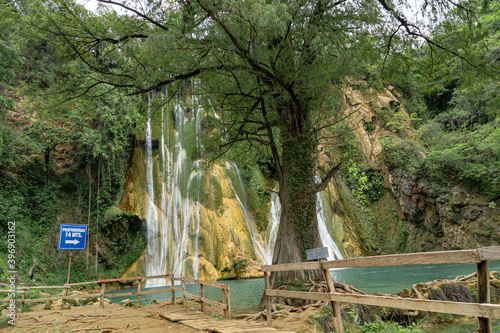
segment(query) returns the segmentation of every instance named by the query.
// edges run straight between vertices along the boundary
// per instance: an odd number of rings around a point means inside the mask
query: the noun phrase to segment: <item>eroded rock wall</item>
[[[342,104],[342,114],[349,117],[349,128],[361,153],[363,171],[374,170],[383,176],[384,186],[387,191],[384,197],[361,208],[352,188],[347,180],[348,176],[345,171],[339,173],[331,183],[327,191],[330,204],[342,226],[343,235],[339,235],[347,253],[351,256],[390,253],[473,248],[500,244],[500,210],[483,196],[457,183],[447,194],[436,195],[425,177],[416,175],[403,168],[393,168],[390,164],[386,163],[382,143],[383,138],[412,140],[420,150],[419,154],[425,159],[425,153],[413,131],[410,119],[405,109],[400,96],[390,87],[382,89],[375,89],[362,80],[350,80],[346,84],[343,89],[344,100]],[[319,147],[320,163],[333,165],[335,154],[339,154],[338,144],[343,143],[339,140],[332,140]]]

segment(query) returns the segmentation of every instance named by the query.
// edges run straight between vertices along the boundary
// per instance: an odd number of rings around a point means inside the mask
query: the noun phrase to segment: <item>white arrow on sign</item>
[[[65,240],[65,244],[71,244],[75,245],[81,242],[79,242],[79,241],[75,239],[76,240]]]

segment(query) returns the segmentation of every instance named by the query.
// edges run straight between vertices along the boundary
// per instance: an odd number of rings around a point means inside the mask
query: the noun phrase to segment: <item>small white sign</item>
[[[308,261],[315,260],[323,259],[328,258],[329,255],[327,247],[321,247],[323,248],[318,248],[306,250],[306,253]]]

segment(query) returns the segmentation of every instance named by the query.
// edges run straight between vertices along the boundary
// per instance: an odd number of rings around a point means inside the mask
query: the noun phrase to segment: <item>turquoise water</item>
[[[258,279],[230,280],[216,281],[219,283],[225,284],[229,286],[230,290],[231,306],[233,314],[259,312],[258,308],[262,297],[265,285],[264,279],[260,278]],[[141,305],[149,304],[154,298],[159,301],[167,299],[171,299],[171,292],[141,295]],[[205,297],[215,301],[222,302],[222,293],[221,289],[209,286],[205,286]],[[111,297],[112,293],[132,292],[136,292],[137,288],[131,289],[125,289],[109,292],[108,298],[114,303],[118,303],[125,299],[129,299],[136,302],[137,298],[136,296]],[[186,284],[186,292],[195,295],[200,295],[200,286],[193,284]],[[141,288],[142,291],[167,289],[170,287],[153,287],[151,288]],[[176,297],[182,297],[181,292],[177,290],[175,293]],[[181,285],[176,285],[177,288],[182,288]]]
[[[445,265],[415,265],[403,266],[381,267],[371,267],[340,269],[332,269],[330,271],[335,281],[349,284],[369,294],[382,293],[397,294],[398,291],[406,288],[410,288],[414,284],[422,282],[429,282],[438,279],[453,279],[459,276],[468,275],[474,273],[477,269],[475,264],[449,264]],[[489,267],[490,271],[500,271],[500,261],[489,262]]]
[[[451,264],[447,265],[424,265],[381,267],[334,269],[330,271],[335,281],[349,284],[369,294],[380,293],[396,294],[400,289],[409,288],[416,283],[433,281],[437,279],[453,279],[459,276],[472,274],[476,269],[476,264]],[[217,282],[229,285],[230,289],[232,314],[257,312],[265,286],[264,279],[259,279],[237,280],[225,280]],[[472,326],[463,325],[445,329],[440,328],[431,332],[475,332],[477,323],[472,323]],[[147,304],[154,299],[159,301],[172,298],[170,292],[164,293],[142,295],[141,304]],[[206,286],[205,291],[206,297],[217,301],[222,301],[222,293],[220,289]],[[118,293],[138,290],[135,288],[110,292],[109,299],[113,302],[118,302],[128,298],[135,302],[137,297],[110,297],[112,293]],[[200,285],[186,285],[187,292],[196,295],[200,294]],[[500,271],[500,261],[494,261],[489,264],[490,271]],[[143,288],[142,290],[162,289],[163,287]],[[500,327],[500,320],[493,325]],[[180,292],[176,292],[176,297],[181,297]]]

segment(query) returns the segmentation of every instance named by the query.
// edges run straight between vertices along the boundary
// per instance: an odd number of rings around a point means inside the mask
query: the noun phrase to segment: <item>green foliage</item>
[[[253,164],[247,165],[242,169],[242,175],[245,185],[245,191],[247,195],[247,200],[249,207],[254,213],[255,222],[260,231],[262,231],[266,229],[268,218],[268,210],[264,207],[266,207],[270,197],[269,192],[267,189],[268,184],[258,165]]]
[[[418,325],[414,324],[407,326],[402,326],[395,322],[386,322],[378,320],[371,323],[365,323],[361,326],[353,327],[347,327],[346,333],[362,332],[371,332],[400,333],[411,333],[409,332],[417,333],[426,332],[423,328],[418,327]]]
[[[9,83],[14,78],[16,69],[23,64],[23,58],[18,49],[13,41],[12,36],[19,27],[21,19],[20,15],[12,2],[4,0],[0,1],[0,82]],[[0,107],[2,102],[0,98]]]
[[[8,270],[7,266],[1,258],[0,259],[0,280],[3,281],[7,281],[8,275]]]
[[[302,282],[304,281],[301,281],[297,279],[293,281],[293,285],[297,288],[302,288],[304,283]]]
[[[500,173],[500,151],[497,144],[500,137],[500,131],[498,125],[498,119],[483,125],[478,125],[474,131],[454,131],[449,133],[442,130],[433,133],[441,139],[434,141],[425,141],[428,146],[427,156],[425,162],[425,170],[437,179],[441,179],[442,176],[446,176],[450,180],[467,182],[473,185],[478,185],[481,189],[491,200],[497,200],[500,196],[500,180],[498,176]],[[425,126],[421,131],[428,130]],[[440,127],[434,126],[435,129]]]
[[[357,199],[361,207],[366,207],[371,202],[380,200],[385,195],[386,191],[383,178],[380,171],[371,169],[363,171],[351,160],[347,165],[347,180],[353,193]]]
[[[0,328],[4,327],[8,327],[10,326],[9,321],[10,320],[12,319],[9,317],[0,316]]]
[[[413,174],[415,174],[421,170],[421,167],[424,162],[424,157],[421,152],[421,148],[415,141],[407,139],[402,139],[395,137],[385,137],[380,140],[386,156],[386,163],[393,168],[403,168]]]
[[[245,260],[236,260],[236,263],[235,261],[234,267],[236,270],[244,268],[243,269],[247,266],[247,261]]]
[[[0,95],[0,111],[1,109],[3,115],[4,111],[4,107],[5,108],[9,110],[12,110],[14,106],[14,100],[10,98],[6,98]],[[4,118],[6,117],[2,116],[2,121],[6,120]]]

